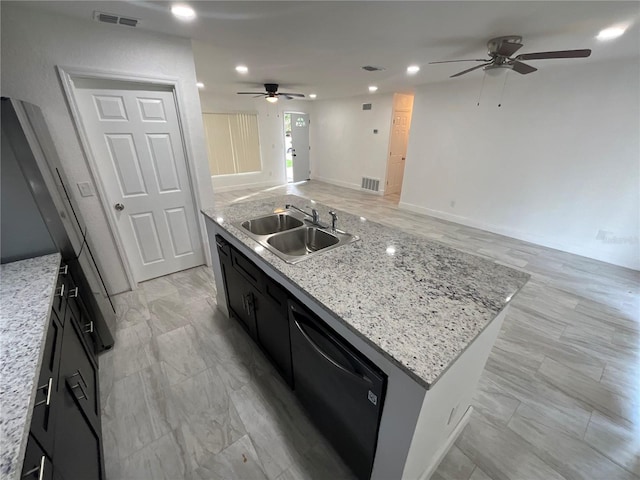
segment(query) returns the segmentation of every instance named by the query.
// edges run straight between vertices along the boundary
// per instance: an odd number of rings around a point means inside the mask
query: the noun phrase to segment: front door
[[[385,195],[400,193],[402,185],[404,173],[409,131],[411,115],[411,111],[394,111],[390,142],[387,172],[387,179],[385,187]]]
[[[82,120],[105,190],[109,207],[114,211],[117,228],[135,280],[139,282],[203,264],[204,260],[174,95],[172,91],[148,91],[137,89],[95,88],[88,85],[77,89],[77,98]]]
[[[309,146],[309,114],[291,113],[291,135],[292,149],[293,171],[293,181],[296,182],[307,180],[310,178]]]

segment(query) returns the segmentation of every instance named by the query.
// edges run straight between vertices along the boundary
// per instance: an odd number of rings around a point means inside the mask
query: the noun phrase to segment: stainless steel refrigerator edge
[[[115,325],[115,310],[101,272],[99,261],[84,220],[70,190],[71,185],[67,180],[41,110],[36,106],[19,100],[1,98],[2,153],[0,174],[2,178],[1,200],[1,262],[5,263],[59,251],[65,264],[69,265],[71,274],[84,294],[82,299],[93,318],[96,326],[96,346],[98,351],[109,349],[113,344],[112,330]]]

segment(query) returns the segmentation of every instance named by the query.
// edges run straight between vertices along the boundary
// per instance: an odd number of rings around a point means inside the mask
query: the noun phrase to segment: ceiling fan
[[[265,92],[237,92],[237,94],[244,95],[254,95],[254,98],[264,96],[268,102],[274,103],[278,101],[279,96],[283,96],[288,99],[292,99],[295,97],[305,98],[305,95],[300,93],[282,92],[278,92],[278,84],[272,83],[264,83]]]
[[[471,62],[484,62],[481,64],[455,74],[449,78],[457,77],[478,69],[482,68],[486,71],[498,69],[510,69],[521,74],[530,74],[538,69],[522,62],[522,60],[534,60],[568,58],[582,58],[589,57],[591,53],[591,49],[571,50],[527,53],[518,55],[514,57],[511,56],[523,46],[521,36],[503,36],[491,39],[487,43],[489,59],[454,60],[430,62],[432,64],[473,61]]]

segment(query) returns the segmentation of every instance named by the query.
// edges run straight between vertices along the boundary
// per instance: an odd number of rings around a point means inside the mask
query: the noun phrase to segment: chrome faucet
[[[311,209],[311,214],[291,204],[286,204],[285,207],[287,209],[293,209],[303,214],[311,219],[311,224],[318,227],[322,228],[326,228],[327,226],[321,223],[319,214],[316,209]]]
[[[337,215],[335,211],[329,211],[329,215],[331,215],[332,219],[332,224],[331,228],[334,233],[336,231],[337,219],[338,219]]]

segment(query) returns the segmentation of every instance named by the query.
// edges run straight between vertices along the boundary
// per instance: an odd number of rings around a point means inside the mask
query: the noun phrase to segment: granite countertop
[[[406,371],[428,389],[456,358],[499,313],[528,280],[528,274],[500,265],[490,260],[459,251],[432,240],[385,226],[338,210],[338,229],[360,236],[360,241],[328,251],[294,265],[288,264],[264,248],[258,248],[254,253],[334,314],[342,322]],[[322,219],[328,220],[330,207],[293,195],[285,195],[202,210],[204,214],[248,247],[254,249],[259,244],[232,223],[265,215],[289,203],[304,209],[311,206],[319,211]]]
[[[44,346],[61,258],[59,253],[0,265],[0,478],[13,478],[19,476],[22,466],[31,420],[35,392],[40,371]]]

